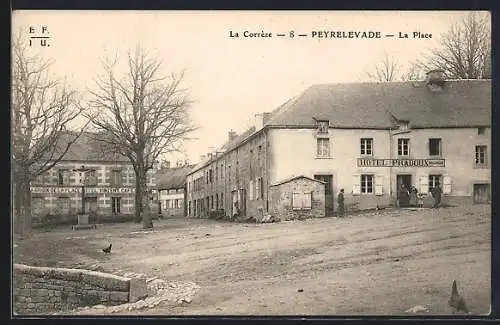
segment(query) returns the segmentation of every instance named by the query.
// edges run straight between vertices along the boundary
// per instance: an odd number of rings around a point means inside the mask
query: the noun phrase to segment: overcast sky
[[[41,35],[41,27],[46,26],[50,34],[49,47],[43,48],[33,45],[32,50],[54,59],[53,72],[59,76],[67,76],[69,82],[85,94],[85,90],[94,87],[94,78],[101,70],[100,60],[108,56],[124,55],[139,42],[147,49],[165,61],[163,67],[165,74],[186,69],[184,85],[191,88],[192,98],[196,101],[191,110],[194,122],[202,128],[191,136],[198,138],[185,144],[185,154],[169,157],[173,160],[186,157],[195,162],[211,147],[219,147],[226,139],[229,128],[241,133],[252,124],[255,113],[270,111],[313,84],[367,81],[366,72],[379,62],[385,51],[389,52],[403,65],[419,57],[429,49],[437,45],[440,35],[465,16],[468,12],[366,12],[357,11],[343,12],[239,12],[105,11],[18,11],[13,14],[13,33],[21,30],[27,39],[30,25]],[[394,33],[395,38],[367,39],[312,39],[311,32],[322,31],[379,31],[382,35]],[[272,38],[229,38],[230,30],[241,33],[245,31],[273,33]],[[302,38],[275,37],[280,33],[288,34],[289,30],[309,35]],[[431,39],[412,39],[412,32],[432,33]],[[398,39],[399,32],[409,33],[410,39]]]

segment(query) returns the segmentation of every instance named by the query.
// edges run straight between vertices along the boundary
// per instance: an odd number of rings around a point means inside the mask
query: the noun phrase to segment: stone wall
[[[269,190],[269,197],[270,201],[269,205],[270,209],[269,213],[274,216],[278,217],[282,220],[304,219],[318,217],[325,217],[326,213],[325,206],[325,194],[324,183],[323,183],[302,177],[275,186],[271,186]],[[303,210],[293,210],[292,195],[294,192],[305,193],[312,193],[311,209]]]
[[[79,269],[52,268],[46,267],[35,267],[18,264],[14,264],[13,281],[14,311],[19,314],[33,314],[69,310],[82,306],[89,306],[101,304],[108,305],[116,305],[136,301],[143,298],[147,295],[147,287],[144,279],[131,279],[110,274]]]

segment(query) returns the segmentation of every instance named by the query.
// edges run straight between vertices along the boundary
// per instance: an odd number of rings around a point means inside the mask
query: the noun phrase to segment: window
[[[409,139],[405,139],[407,138],[403,139],[398,139],[398,155],[401,156],[409,156]]]
[[[225,165],[221,164],[220,167],[220,178],[223,179],[224,177],[224,176],[223,169],[224,171],[223,166]]]
[[[231,167],[229,164],[228,169],[228,180],[230,183],[231,179]]]
[[[211,168],[209,171],[209,182],[212,183],[213,181],[213,171]]]
[[[111,184],[114,188],[115,187],[121,186],[122,182],[122,175],[121,170],[112,170],[112,175]]]
[[[191,216],[191,207],[192,201],[188,201],[188,215]]]
[[[485,133],[485,128],[483,127],[479,127],[478,130],[478,135],[484,135]]]
[[[69,183],[69,171],[64,169],[60,169],[59,171],[58,169],[58,185],[68,185]]]
[[[177,208],[181,207],[180,206],[179,203],[179,199],[175,199],[175,203],[174,207]]]
[[[97,179],[96,172],[95,170],[91,170],[86,173],[86,181],[85,179],[86,185],[91,186],[96,186],[97,184]]]
[[[206,184],[210,183],[209,182],[209,173],[207,170],[206,175]]]
[[[223,193],[221,193],[220,196],[220,203],[222,209],[224,206],[224,200]]]
[[[112,197],[112,213],[115,214],[120,214],[121,202],[121,197]]]
[[[318,138],[317,141],[317,156],[320,157],[329,157],[330,155],[330,148],[329,139],[327,138]]]
[[[219,209],[219,199],[218,194],[215,194],[215,209]]]
[[[487,146],[485,145],[479,145],[475,147],[475,164],[479,166],[483,166],[487,165]]]
[[[329,121],[327,120],[321,120],[317,121],[317,132],[322,134],[326,134],[328,133]]]
[[[263,179],[260,177],[255,180],[255,199],[263,199],[264,195],[263,194]],[[253,191],[253,188],[252,189]]]
[[[217,183],[218,177],[218,168],[216,165],[215,170],[215,180]]]
[[[260,161],[261,157],[262,149],[262,145],[259,145],[258,148],[258,158]]]
[[[361,144],[360,142],[361,148],[361,155],[372,155],[373,153],[372,149],[373,147],[373,139],[371,138],[361,138]]]
[[[439,184],[441,184],[440,179],[441,179],[441,175],[429,175],[428,178],[428,191],[430,192]]]
[[[441,139],[439,138],[433,138],[429,139],[429,155],[432,156],[440,156],[441,154]]]
[[[310,192],[306,193],[292,193],[292,206],[293,210],[310,210],[312,206],[312,194],[313,193]]]
[[[365,194],[369,194],[373,193],[373,175],[361,175],[361,193]]]

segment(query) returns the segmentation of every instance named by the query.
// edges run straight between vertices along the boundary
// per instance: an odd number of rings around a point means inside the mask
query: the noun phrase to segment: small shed
[[[320,217],[325,217],[326,212],[325,207],[325,182],[301,175],[291,177],[271,185],[269,189],[269,213],[274,216],[278,217],[282,220],[302,219]]]

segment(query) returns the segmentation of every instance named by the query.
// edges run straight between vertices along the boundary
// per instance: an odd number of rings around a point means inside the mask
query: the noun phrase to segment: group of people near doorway
[[[402,184],[398,194],[398,199],[399,207],[410,207],[414,206],[423,207],[423,200],[426,195],[422,193],[419,193],[416,187],[412,186],[408,187],[404,184]],[[433,198],[433,204],[432,208],[437,208],[440,206],[441,202],[442,191],[438,182],[436,186],[431,189],[430,194]],[[344,200],[344,189],[340,189],[340,191],[337,197],[338,211],[338,216],[343,217],[345,213]]]
[[[410,186],[408,187],[403,183],[399,189],[398,198],[399,207],[423,207],[423,202],[426,195],[422,193],[419,193],[415,186]],[[439,184],[436,184],[436,186],[432,188],[429,194],[433,197],[433,204],[432,208],[437,208],[440,206],[441,202],[442,191]]]

